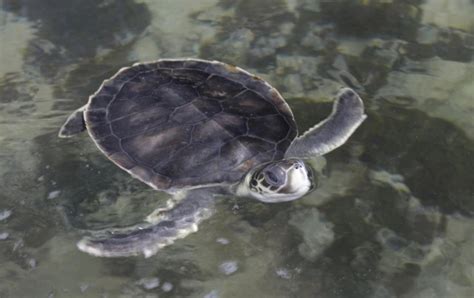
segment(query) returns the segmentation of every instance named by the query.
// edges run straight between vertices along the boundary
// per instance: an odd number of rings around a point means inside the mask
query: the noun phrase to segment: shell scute
[[[109,103],[112,101],[113,97],[112,95],[103,93],[102,94],[102,91],[100,95],[93,95],[94,100],[90,101],[89,105],[88,106],[88,110],[102,109],[106,109]]]
[[[262,96],[253,92],[249,90],[244,91],[246,92],[241,93],[236,96],[231,100],[226,101],[222,103],[224,109],[230,113],[249,117],[262,116],[274,114],[278,114],[278,111],[271,102],[266,101]]]
[[[108,136],[112,135],[112,131],[109,123],[105,123],[101,125],[96,125],[92,131],[91,129],[91,134],[93,135],[95,139],[101,139]]]
[[[195,69],[184,68],[182,69],[177,69],[173,70],[171,77],[178,82],[187,83],[196,86],[200,84],[201,84],[208,79],[210,75],[204,71]]]
[[[256,136],[262,138],[261,136],[264,135],[264,139],[274,143],[278,143],[286,138],[286,136],[281,134],[282,131],[288,131],[290,128],[287,122],[283,120],[280,115],[269,115],[259,118],[249,119],[248,124],[249,129],[248,134],[252,136]]]
[[[201,84],[196,89],[201,96],[205,96],[217,99],[227,99],[231,98],[246,89],[245,87],[237,82],[231,81],[223,77],[214,75],[211,76]]]
[[[113,136],[108,136],[101,139],[96,139],[96,142],[99,147],[103,150],[106,155],[110,155],[114,153],[119,152],[123,149],[121,149],[120,141],[117,137]]]

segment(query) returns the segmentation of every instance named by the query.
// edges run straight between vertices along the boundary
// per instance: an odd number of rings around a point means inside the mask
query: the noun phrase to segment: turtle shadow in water
[[[348,142],[356,142],[363,145],[364,149],[360,158],[369,168],[382,170],[402,175],[407,185],[415,197],[419,198],[424,205],[439,208],[442,213],[449,214],[457,213],[468,216],[474,216],[474,202],[471,198],[474,191],[474,159],[474,141],[470,140],[462,130],[453,124],[442,119],[429,116],[422,111],[388,103],[383,103],[377,111],[367,110],[370,121],[365,122],[362,128],[355,133]],[[303,129],[315,119],[319,119],[330,107],[330,103],[314,103],[289,100],[299,127]],[[344,146],[324,157],[329,159],[328,163],[346,160],[351,146]]]
[[[65,141],[58,140],[56,133],[49,133],[34,138],[36,151],[40,162],[39,168],[44,170],[40,173],[42,177],[41,182],[46,190],[46,194],[55,190],[61,190],[61,195],[59,199],[42,202],[41,208],[55,208],[62,214],[58,214],[64,221],[66,228],[79,229],[98,229],[113,225],[126,225],[140,222],[145,214],[150,210],[166,204],[167,196],[150,188],[124,172],[120,171],[97,151],[95,146],[88,139],[86,135]]]
[[[453,124],[441,119],[430,117],[422,111],[401,107],[386,105],[382,105],[378,112],[369,114],[370,119],[362,131],[356,135],[354,139],[360,139],[365,146],[365,151],[360,158],[372,168],[382,168],[390,172],[401,174],[413,194],[421,200],[422,204],[439,208],[442,213],[449,214],[458,213],[469,216],[474,216],[474,202],[471,197],[474,192],[474,159],[474,142],[468,138],[464,132]]]

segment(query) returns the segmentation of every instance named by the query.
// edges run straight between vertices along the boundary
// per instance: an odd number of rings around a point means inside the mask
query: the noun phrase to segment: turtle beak
[[[293,159],[280,162],[278,165],[282,167],[288,174],[286,184],[283,188],[279,190],[281,193],[294,194],[301,192],[303,188],[304,189],[311,190],[314,183],[314,179],[313,174],[310,168],[301,160]]]
[[[322,173],[320,173],[315,170],[310,166],[306,166],[307,174],[308,178],[310,181],[310,188],[308,192],[312,192],[318,188],[319,184],[319,175]]]
[[[287,171],[293,167],[296,169],[302,168],[305,166],[303,161],[295,159],[291,159],[289,160],[284,160],[278,163],[278,167],[279,165],[283,170]]]

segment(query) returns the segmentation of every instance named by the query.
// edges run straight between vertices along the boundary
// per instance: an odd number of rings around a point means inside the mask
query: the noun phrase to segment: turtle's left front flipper
[[[80,133],[85,130],[86,130],[86,126],[84,118],[84,113],[86,106],[83,106],[73,112],[67,119],[63,125],[60,129],[58,136],[61,138],[68,138]]]
[[[122,229],[96,231],[89,237],[85,237],[76,244],[80,250],[95,256],[106,257],[121,257],[134,256],[142,254],[146,257],[152,256],[160,249],[189,234],[198,230],[198,224],[202,221],[210,217],[214,212],[214,199],[212,194],[206,189],[189,190],[183,198],[172,209],[165,211],[160,214],[160,220],[153,223],[144,224]]]
[[[347,140],[367,117],[364,111],[364,106],[362,101],[355,91],[349,88],[342,88],[336,97],[332,112],[329,117],[307,131],[293,141],[285,155],[286,158],[309,158],[326,154],[345,143]]]

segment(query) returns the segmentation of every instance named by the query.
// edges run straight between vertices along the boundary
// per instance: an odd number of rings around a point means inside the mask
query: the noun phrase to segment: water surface
[[[474,291],[474,21],[474,2],[467,0],[344,1],[276,0],[252,1],[205,0],[201,1],[103,0],[22,0],[0,2],[0,228],[0,297],[373,297],[470,297]],[[92,257],[77,250],[75,244],[85,230],[128,225],[139,221],[153,209],[165,204],[167,197],[128,176],[101,155],[86,135],[66,140],[57,138],[57,130],[70,112],[81,106],[103,81],[121,67],[137,62],[176,57],[193,57],[218,60],[238,65],[270,81],[283,95],[293,109],[301,132],[310,127],[330,113],[332,97],[341,86],[350,86],[362,94],[369,117],[347,144],[313,163],[318,167],[326,164],[320,189],[298,201],[273,205],[233,197],[219,202],[217,214],[201,226],[199,231],[166,248],[150,259],[138,258],[103,259]]]

